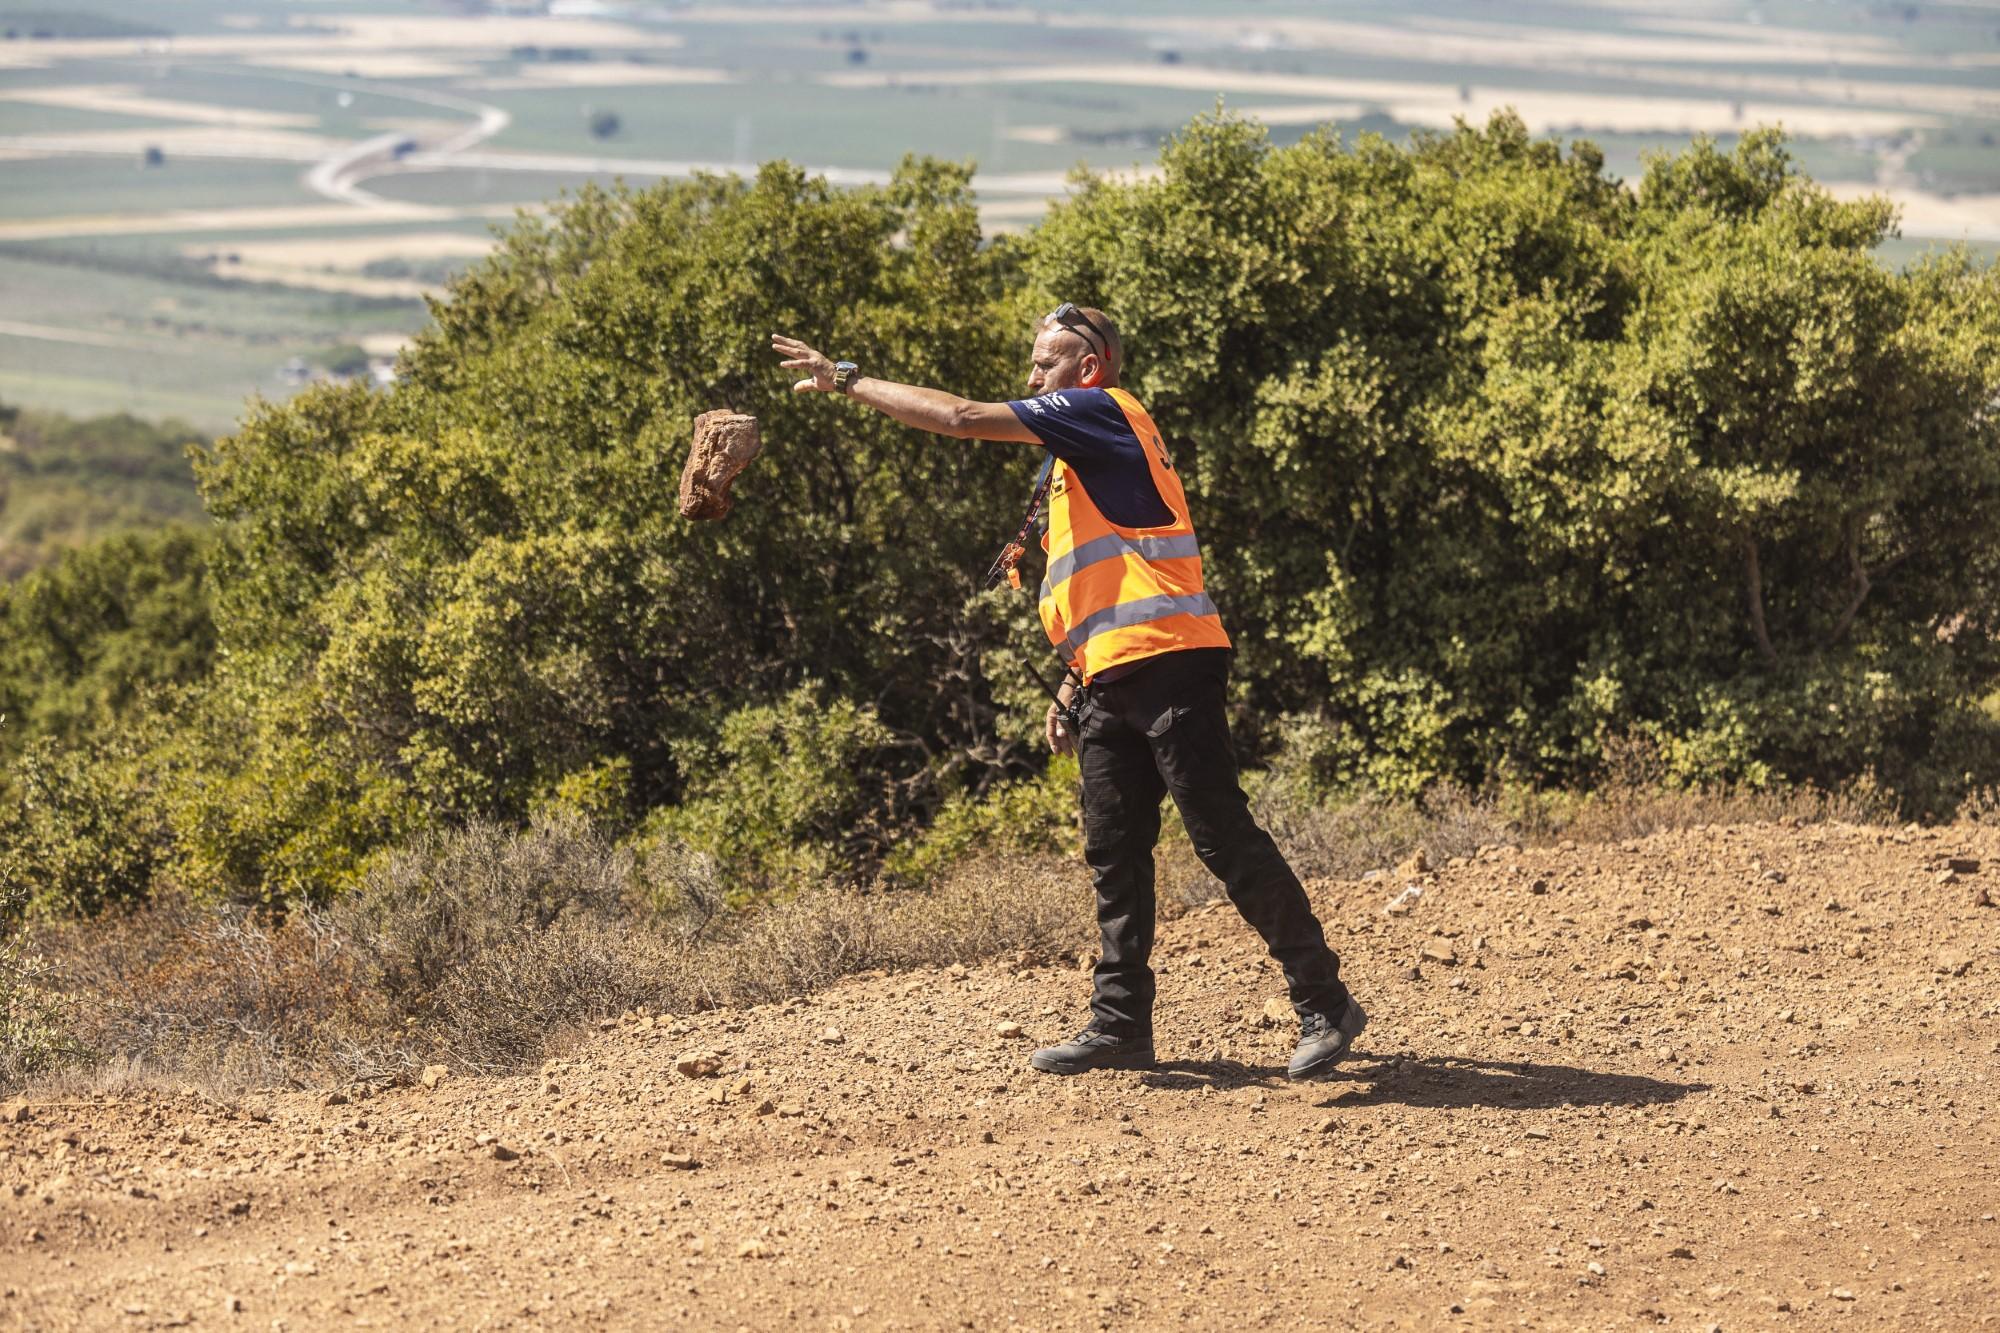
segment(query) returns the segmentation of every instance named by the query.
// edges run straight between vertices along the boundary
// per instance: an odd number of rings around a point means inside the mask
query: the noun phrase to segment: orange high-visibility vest
[[[1231,646],[1218,614],[1204,590],[1201,557],[1184,494],[1156,426],[1138,401],[1121,389],[1108,389],[1141,445],[1157,491],[1172,517],[1163,527],[1127,528],[1113,524],[1097,509],[1070,466],[1057,459],[1049,497],[1049,527],[1042,544],[1049,557],[1039,599],[1040,619],[1057,651],[1088,681],[1110,668],[1176,650]]]

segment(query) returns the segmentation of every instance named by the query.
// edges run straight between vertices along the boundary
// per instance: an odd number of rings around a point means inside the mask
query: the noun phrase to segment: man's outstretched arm
[[[1042,441],[1021,422],[1007,403],[979,403],[942,391],[860,375],[849,384],[848,396],[911,427],[953,437],[1041,445]],[[772,348],[783,357],[782,367],[806,371],[807,377],[794,384],[794,392],[838,392],[834,380],[834,361],[801,341],[779,334],[772,334]]]

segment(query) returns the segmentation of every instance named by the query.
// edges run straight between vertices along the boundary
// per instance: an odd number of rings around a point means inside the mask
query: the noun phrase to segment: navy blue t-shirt
[[[1159,527],[1174,522],[1174,516],[1159,493],[1141,443],[1115,399],[1104,389],[1077,387],[1008,403],[1019,420],[1041,440],[1050,453],[1071,467],[1088,496],[1108,521],[1125,528]]]

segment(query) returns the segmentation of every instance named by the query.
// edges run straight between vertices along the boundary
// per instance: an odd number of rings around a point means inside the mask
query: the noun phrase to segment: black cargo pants
[[[1222,882],[1233,905],[1259,934],[1284,972],[1293,1008],[1302,1015],[1317,1012],[1337,1018],[1348,1000],[1337,963],[1298,879],[1267,832],[1256,823],[1240,785],[1224,712],[1229,650],[1203,649],[1167,652],[1114,681],[1093,683],[1080,722],[1079,750],[1086,859],[1094,877],[1101,942],[1092,1002],[1095,1026],[1116,1033],[1150,1032],[1156,980],[1148,963],[1155,939],[1155,851],[1163,796],[1172,795],[1202,863]]]

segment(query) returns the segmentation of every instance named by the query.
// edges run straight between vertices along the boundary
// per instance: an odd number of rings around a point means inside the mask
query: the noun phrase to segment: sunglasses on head
[[[1046,321],[1076,333],[1090,343],[1101,357],[1109,357],[1109,337],[1074,303],[1064,302],[1046,317]]]

